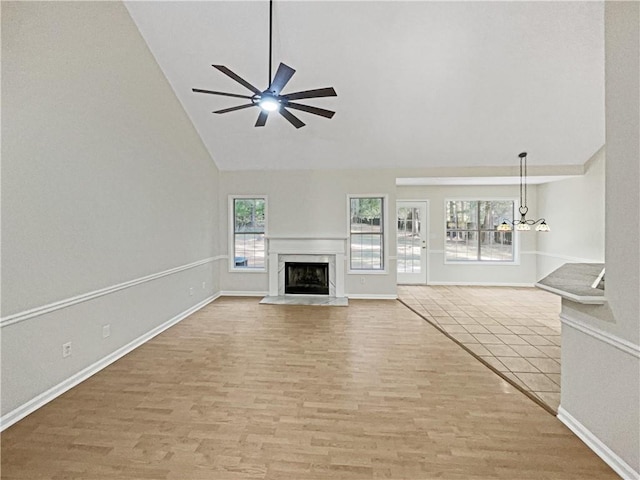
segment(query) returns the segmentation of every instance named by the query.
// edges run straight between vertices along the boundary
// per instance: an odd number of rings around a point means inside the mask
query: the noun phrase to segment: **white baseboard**
[[[397,295],[393,294],[345,294],[346,297],[350,299],[376,300],[397,300]]]
[[[609,448],[597,437],[569,413],[560,406],[558,410],[557,418],[573,432],[577,436],[621,477],[626,480],[640,480],[640,473],[636,471],[614,452]]]
[[[259,291],[221,291],[220,296],[244,297],[264,297],[270,294],[266,291],[261,292]]]
[[[219,292],[184,311],[120,348],[80,371],[8,413],[0,418],[0,431],[4,430],[82,382],[143,344],[218,298],[220,294]]]
[[[465,282],[453,281],[449,282],[429,281],[428,284],[430,286],[475,286],[498,287],[534,287],[536,283],[507,283],[485,282]]]

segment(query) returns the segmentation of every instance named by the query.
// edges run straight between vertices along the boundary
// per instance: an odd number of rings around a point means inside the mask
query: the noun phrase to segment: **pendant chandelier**
[[[546,232],[551,231],[544,218],[536,219],[538,220],[527,219],[526,216],[528,212],[527,199],[527,187],[526,183],[527,169],[527,152],[523,152],[519,154],[520,162],[520,204],[519,208],[520,218],[519,220],[515,219],[511,221],[504,219],[502,223],[497,227],[497,231],[511,231],[513,226],[518,231],[531,231],[531,226],[536,225],[535,231]]]

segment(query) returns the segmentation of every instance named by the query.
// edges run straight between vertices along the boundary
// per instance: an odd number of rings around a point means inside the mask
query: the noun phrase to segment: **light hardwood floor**
[[[576,437],[557,420],[398,301],[351,301],[349,308],[258,305],[258,299],[222,298],[196,313],[2,433],[2,479],[281,479],[478,479],[605,479],[618,477]]]

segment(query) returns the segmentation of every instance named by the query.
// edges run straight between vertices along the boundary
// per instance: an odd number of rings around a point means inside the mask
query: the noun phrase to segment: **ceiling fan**
[[[287,109],[294,109],[328,118],[332,118],[336,112],[316,107],[292,102],[295,100],[324,97],[337,96],[335,90],[331,87],[315,89],[283,94],[281,92],[296,71],[284,63],[280,63],[274,77],[272,79],[272,30],[273,0],[269,1],[269,87],[265,90],[260,90],[223,65],[211,65],[215,68],[242,85],[253,93],[253,95],[245,95],[193,88],[192,92],[226,96],[250,100],[250,103],[215,111],[212,113],[221,114],[253,107],[257,107],[261,109],[254,127],[261,127],[265,125],[270,112],[276,111],[298,129],[306,125]]]

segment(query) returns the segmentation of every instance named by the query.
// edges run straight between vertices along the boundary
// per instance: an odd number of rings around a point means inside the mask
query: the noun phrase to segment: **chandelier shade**
[[[542,222],[538,225],[536,227],[536,231],[545,232],[551,231],[549,227],[543,219]]]

